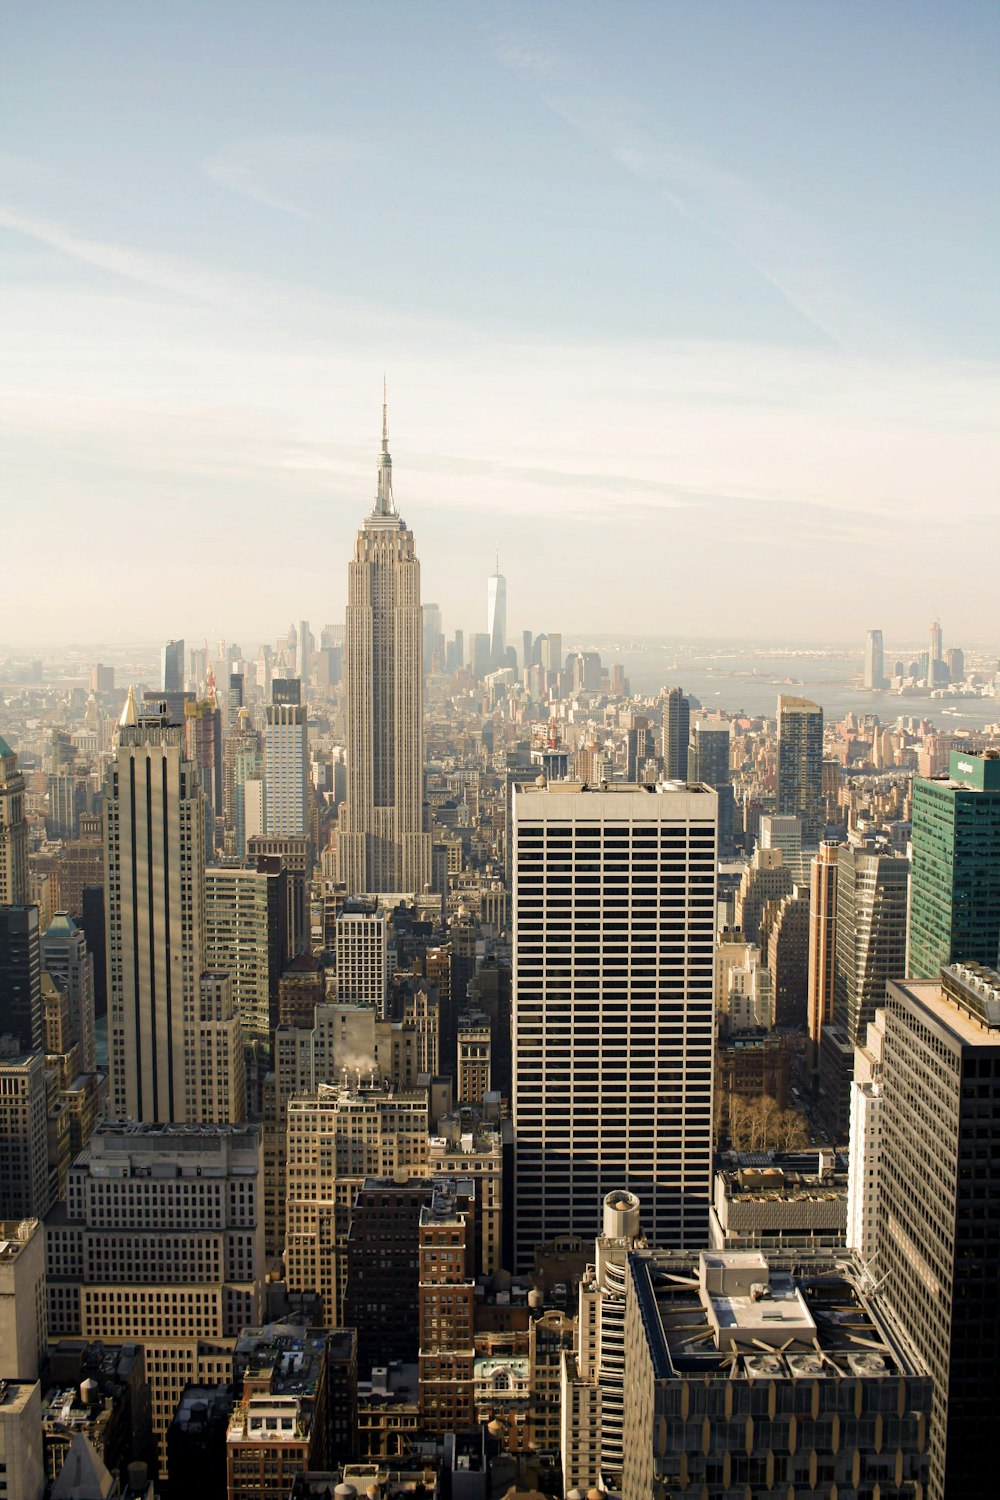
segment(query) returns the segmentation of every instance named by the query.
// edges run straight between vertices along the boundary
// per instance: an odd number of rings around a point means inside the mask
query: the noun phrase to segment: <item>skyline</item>
[[[466,630],[482,618],[482,585],[498,546],[510,584],[511,621],[546,628],[534,599],[567,631],[690,636],[707,603],[722,638],[766,615],[765,637],[848,640],[867,627],[873,586],[893,636],[918,639],[935,609],[948,612],[952,638],[989,639],[1000,627],[988,563],[1000,544],[995,488],[994,196],[983,192],[983,147],[997,137],[990,67],[1000,23],[986,8],[880,5],[849,15],[764,3],[750,13],[679,5],[571,6],[315,7],[225,6],[162,10],[41,4],[7,22],[0,232],[5,260],[8,492],[46,538],[44,602],[29,569],[11,585],[4,637],[78,639],[82,577],[93,585],[85,612],[105,638],[123,616],[147,639],[212,629],[271,637],[292,618],[343,615],[343,564],[373,493],[380,381],[387,372],[399,501],[421,543],[425,595]],[[150,554],[157,558],[171,589],[150,587]],[[742,588],[712,587],[731,564]]]

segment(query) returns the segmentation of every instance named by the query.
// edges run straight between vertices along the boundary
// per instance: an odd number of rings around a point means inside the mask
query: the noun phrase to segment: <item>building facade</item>
[[[920,1352],[934,1378],[935,1396],[931,1426],[928,1500],[992,1495],[995,1485],[995,1462],[985,1437],[993,1420],[992,1384],[1000,1346],[1000,1145],[1000,973],[973,965],[953,965],[935,979],[890,983],[884,1008],[877,1208],[877,1273],[883,1285],[881,1297]]]
[[[981,756],[962,751],[951,751],[949,775],[933,779],[913,779],[912,862],[907,974],[919,978],[936,978],[941,966],[956,962],[973,962],[996,968],[1000,951],[1000,756],[994,751]]]
[[[612,1188],[623,1186],[640,1197],[648,1232],[669,1243],[704,1242],[711,1187],[712,1070],[717,797],[702,785],[648,788],[613,784],[598,793],[573,782],[541,787],[517,786],[514,792],[513,1104],[516,1138],[515,1270],[531,1269],[535,1245],[557,1235],[592,1232],[595,1207]]]

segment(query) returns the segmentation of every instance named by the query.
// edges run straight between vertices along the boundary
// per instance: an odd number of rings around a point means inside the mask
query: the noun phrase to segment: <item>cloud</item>
[[[370,148],[356,140],[319,134],[288,134],[255,137],[223,146],[204,160],[203,169],[210,179],[235,193],[281,212],[306,221],[316,221],[320,215],[287,195],[285,189],[291,185],[307,198],[314,197],[334,168],[355,165],[369,159]]]

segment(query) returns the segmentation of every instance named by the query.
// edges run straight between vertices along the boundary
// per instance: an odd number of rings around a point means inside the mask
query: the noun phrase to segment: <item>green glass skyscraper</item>
[[[913,796],[912,864],[907,973],[913,978],[937,978],[941,967],[954,962],[976,962],[996,969],[1000,952],[1000,754],[994,751],[979,755],[953,750],[948,775],[933,779],[915,778]]]

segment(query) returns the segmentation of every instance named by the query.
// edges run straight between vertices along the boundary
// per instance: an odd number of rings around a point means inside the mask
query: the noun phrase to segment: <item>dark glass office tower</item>
[[[23,1054],[41,1050],[43,1045],[43,1013],[41,995],[39,908],[35,905],[0,905],[0,1036],[7,1034],[14,1035]]]
[[[823,750],[823,710],[815,702],[782,694],[778,702],[778,771],[777,810],[780,815],[797,815],[802,821],[803,847],[817,846],[823,831],[825,820],[822,778]]]
[[[687,780],[690,731],[690,702],[681,688],[671,688],[664,706],[662,724],[662,749],[665,777],[669,780]]]

